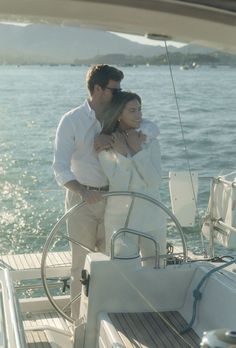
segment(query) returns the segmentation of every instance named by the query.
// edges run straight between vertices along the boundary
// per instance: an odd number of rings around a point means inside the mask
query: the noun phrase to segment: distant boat
[[[180,68],[181,70],[185,70],[196,69],[200,67],[200,65],[195,62],[190,63],[192,64],[185,64],[180,66]]]
[[[191,67],[187,64],[182,65],[180,66],[180,70],[189,70],[190,68]]]

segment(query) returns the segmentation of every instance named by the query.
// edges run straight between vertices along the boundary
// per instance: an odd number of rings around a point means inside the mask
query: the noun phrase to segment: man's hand
[[[99,191],[88,190],[84,188],[82,189],[80,195],[81,193],[82,198],[86,203],[91,204],[97,203],[103,199],[103,196],[101,192]]]
[[[112,135],[101,134],[97,136],[96,136],[94,140],[94,147],[96,152],[98,153],[104,150],[110,150],[114,142],[113,137]]]
[[[84,201],[89,204],[93,204],[98,202],[102,200],[103,199],[103,195],[102,192],[98,191],[87,190],[85,186],[81,184],[76,180],[72,180],[68,182],[65,185],[66,188],[74,192],[79,193]]]

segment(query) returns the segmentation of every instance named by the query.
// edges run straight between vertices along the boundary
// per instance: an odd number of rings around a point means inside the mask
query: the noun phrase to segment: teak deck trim
[[[200,339],[192,329],[184,335],[178,334],[187,324],[183,317],[176,311],[171,311],[169,312],[164,312],[156,313],[158,312],[135,313],[108,313],[109,317],[117,331],[126,348],[135,348],[139,347],[142,348],[146,347],[151,348],[198,348],[200,343]]]

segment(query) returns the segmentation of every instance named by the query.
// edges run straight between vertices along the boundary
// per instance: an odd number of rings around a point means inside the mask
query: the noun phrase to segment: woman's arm
[[[161,181],[161,155],[160,146],[158,140],[154,139],[156,140],[151,141],[144,149],[140,151],[132,157],[133,164],[135,168],[148,185],[160,185]]]
[[[146,139],[146,135],[141,132],[134,129],[132,129],[127,132],[126,141],[129,148],[132,156],[136,154],[138,152],[142,150],[142,147]]]

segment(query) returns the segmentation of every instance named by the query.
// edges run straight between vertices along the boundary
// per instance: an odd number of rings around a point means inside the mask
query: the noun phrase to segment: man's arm
[[[54,155],[53,166],[55,178],[58,184],[63,187],[65,183],[76,180],[75,174],[71,171],[71,160],[75,147],[75,139],[74,128],[69,118],[65,116],[60,122],[56,132],[54,147]]]
[[[76,180],[75,176],[71,170],[71,159],[74,149],[75,143],[74,136],[74,129],[68,117],[64,117],[61,121],[58,127],[56,134],[54,153],[54,157],[53,166],[56,180],[60,186],[63,186],[72,191],[80,194],[83,200],[90,204],[92,203],[96,203],[102,199],[102,194],[98,191],[89,191],[81,184]]]
[[[111,135],[104,134],[100,134],[96,136],[94,140],[94,147],[96,152],[98,153],[104,150],[108,150],[112,148],[112,146],[114,143],[114,137]]]

